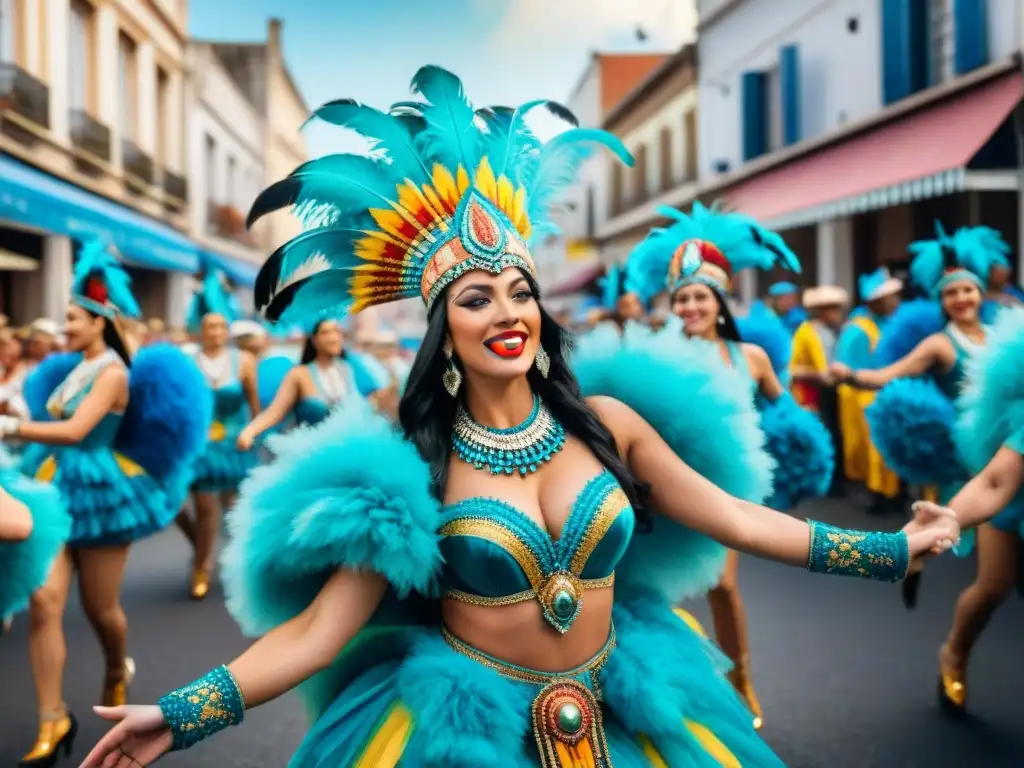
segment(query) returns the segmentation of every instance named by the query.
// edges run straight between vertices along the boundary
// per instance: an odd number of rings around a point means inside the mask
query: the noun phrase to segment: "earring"
[[[719,325],[724,325],[725,321],[724,316],[720,314],[717,319],[718,326]]]
[[[461,372],[454,361],[453,350],[450,344],[446,343],[444,347],[444,353],[447,359],[446,367],[442,377],[442,384],[452,398],[457,397],[462,381],[462,376]]]
[[[548,378],[550,370],[551,361],[548,354],[541,344],[539,345],[535,356],[535,364],[542,377]]]

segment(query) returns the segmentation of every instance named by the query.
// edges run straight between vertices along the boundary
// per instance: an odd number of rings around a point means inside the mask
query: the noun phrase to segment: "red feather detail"
[[[99,278],[91,277],[86,280],[85,293],[86,298],[101,304],[106,304],[109,298],[109,294],[106,286]]]
[[[717,266],[725,271],[727,275],[732,275],[732,268],[730,263],[723,253],[714,243],[701,239],[698,243],[703,261]]]

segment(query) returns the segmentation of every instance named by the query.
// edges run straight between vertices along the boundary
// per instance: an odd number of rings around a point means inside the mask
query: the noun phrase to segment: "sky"
[[[472,102],[479,104],[517,104],[540,97],[565,101],[584,70],[591,51],[671,51],[694,38],[695,0],[245,0],[244,13],[238,0],[190,0],[190,32],[194,38],[235,42],[265,40],[267,18],[282,18],[285,61],[310,109],[335,98],[353,98],[382,109],[409,95],[409,80],[419,67],[429,63],[444,66],[460,77]],[[311,156],[352,149],[351,140],[341,128],[313,124],[305,130]],[[639,43],[634,32],[639,24],[650,37]]]

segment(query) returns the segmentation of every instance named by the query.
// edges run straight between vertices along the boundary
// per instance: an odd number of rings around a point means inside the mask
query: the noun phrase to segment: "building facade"
[[[187,236],[189,198],[185,158],[184,61],[187,38],[187,3],[180,0],[104,0],[0,0],[0,252],[0,310],[22,323],[43,316],[62,319],[69,291],[75,243],[91,235],[104,235],[119,249],[127,264],[144,314],[166,316],[180,299],[168,274],[193,272],[198,258]]]
[[[242,308],[251,308],[251,284],[270,247],[266,223],[260,221],[250,232],[245,225],[248,210],[266,182],[267,120],[224,67],[213,44],[193,41],[189,49],[189,166],[192,194],[191,229],[196,242],[210,254],[210,260],[222,268],[239,288],[238,293]]]
[[[907,244],[932,234],[935,219],[950,227],[983,223],[999,229],[1013,244],[1021,241],[1017,148],[1022,135],[1019,106],[1024,90],[1019,54],[1024,40],[1024,6],[1013,0],[700,0],[700,128],[699,171],[702,196],[747,213],[782,231],[804,264],[804,283],[837,283],[853,290],[856,275],[884,263],[899,271],[907,267]],[[748,288],[754,292],[778,276],[770,273]]]

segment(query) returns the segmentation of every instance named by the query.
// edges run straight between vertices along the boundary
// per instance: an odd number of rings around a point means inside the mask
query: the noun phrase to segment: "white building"
[[[1013,113],[1024,93],[1018,54],[1024,40],[1024,3],[1012,0],[700,0],[699,52],[700,64],[700,175],[702,198],[719,199],[783,231],[804,262],[804,282],[837,283],[853,289],[856,275],[884,262],[903,269],[909,241],[931,235],[936,218],[951,227],[982,222],[1000,229],[1012,243],[1020,239]]]
[[[189,48],[187,61],[190,74],[190,91],[188,140],[190,177],[192,182],[191,228],[195,238],[216,265],[221,267],[243,288],[249,285],[267,253],[264,228],[259,225],[250,233],[244,225],[249,208],[265,184],[266,128],[263,116],[226,70],[213,45],[194,41]],[[251,290],[239,290],[239,296],[251,305]]]

